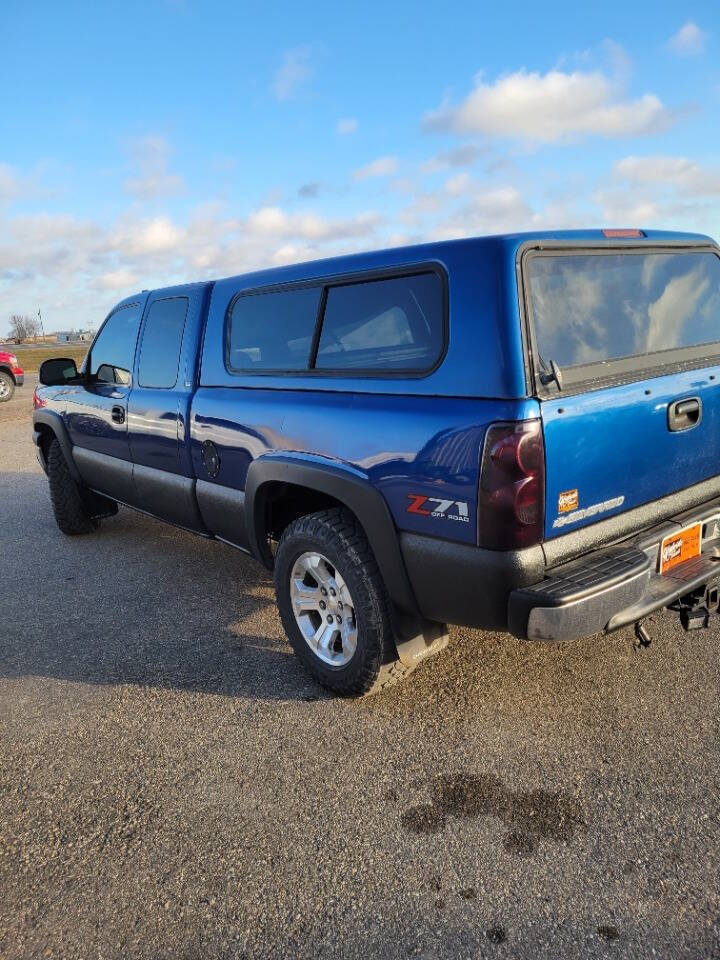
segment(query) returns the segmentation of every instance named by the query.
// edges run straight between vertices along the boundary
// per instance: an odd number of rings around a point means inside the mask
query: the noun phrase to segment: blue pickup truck
[[[705,626],[718,605],[720,536],[720,249],[706,236],[641,230],[600,230],[507,235],[420,245],[277,268],[229,278],[137,293],[112,308],[78,372],[72,359],[46,361],[35,398],[34,439],[59,527],[67,535],[90,532],[121,503],[250,553],[273,573],[285,633],[299,658],[320,682],[340,694],[364,695],[396,682],[447,643],[447,623],[511,632],[529,640],[566,641],[634,625],[643,639],[642,618],[663,607],[676,609],[685,628]]]

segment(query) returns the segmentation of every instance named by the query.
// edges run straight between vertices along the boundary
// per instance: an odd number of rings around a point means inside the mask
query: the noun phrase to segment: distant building
[[[57,342],[82,342],[91,341],[94,337],[97,331],[90,329],[85,330],[61,331],[57,333]]]

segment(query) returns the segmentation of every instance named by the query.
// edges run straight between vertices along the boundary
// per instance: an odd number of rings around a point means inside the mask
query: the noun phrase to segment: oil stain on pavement
[[[578,803],[559,792],[540,790],[515,792],[507,789],[497,776],[458,774],[435,778],[433,785],[433,795],[430,803],[412,806],[403,813],[401,821],[405,829],[415,834],[433,834],[443,830],[449,818],[472,819],[483,817],[496,817],[508,828],[502,843],[508,852],[520,855],[533,854],[541,838],[556,842],[568,842],[586,826]]]

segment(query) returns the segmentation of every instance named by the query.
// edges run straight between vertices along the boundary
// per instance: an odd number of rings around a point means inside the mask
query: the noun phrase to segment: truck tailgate
[[[720,251],[711,243],[653,244],[643,239],[622,247],[541,247],[527,251],[522,265],[529,324],[528,331],[536,390],[541,402],[546,462],[545,537],[549,539],[666,496],[720,474]]]
[[[546,455],[546,505],[545,534],[548,539],[657,499],[720,473],[720,367],[682,372],[565,398],[559,397],[544,401],[541,405]],[[669,416],[672,407],[689,399],[698,400],[700,421],[687,429],[671,430]]]

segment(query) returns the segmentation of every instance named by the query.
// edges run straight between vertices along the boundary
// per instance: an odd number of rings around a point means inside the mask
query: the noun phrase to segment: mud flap
[[[395,616],[395,640],[398,656],[402,663],[408,666],[417,666],[421,661],[438,653],[447,646],[449,638],[448,628],[446,624],[415,618],[400,618]]]

